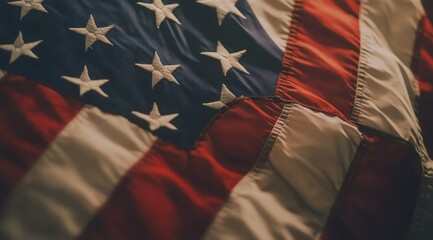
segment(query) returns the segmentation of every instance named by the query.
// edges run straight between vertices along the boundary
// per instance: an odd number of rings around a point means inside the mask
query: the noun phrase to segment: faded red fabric
[[[293,100],[306,106],[325,111],[346,119],[350,119],[354,101],[360,48],[359,13],[359,1],[353,0],[335,1],[328,0],[324,1],[296,1],[291,24],[291,29],[283,61],[283,67],[277,84],[276,95],[283,99]]]
[[[422,170],[421,161],[417,153],[406,143],[383,136],[375,136],[364,139],[359,148],[357,154],[335,204],[321,237],[322,240],[364,240],[405,239],[408,233],[416,203]]]
[[[267,100],[243,100],[217,117],[191,151],[182,150],[163,140],[159,140],[145,156],[127,173],[125,178],[109,200],[88,226],[80,239],[129,239],[200,239],[217,212],[224,203],[231,190],[253,166],[257,160],[282,110],[282,106]]]
[[[47,148],[60,131],[71,121],[83,105],[77,101],[64,97],[53,90],[19,76],[11,75],[6,75],[0,82],[0,173],[0,209],[11,191],[19,181]]]

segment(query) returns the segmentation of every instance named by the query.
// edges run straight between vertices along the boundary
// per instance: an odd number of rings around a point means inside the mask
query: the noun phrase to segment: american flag
[[[414,0],[146,0],[69,1],[47,0],[1,0],[0,5],[0,239],[297,239],[429,239],[433,238],[433,162],[430,157],[433,153],[433,46],[432,4]]]

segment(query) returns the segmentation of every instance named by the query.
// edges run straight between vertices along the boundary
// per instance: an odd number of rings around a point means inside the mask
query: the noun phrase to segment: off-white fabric
[[[405,66],[410,66],[412,60],[413,48],[416,37],[416,33],[421,16],[424,12],[420,0],[363,0],[361,3],[361,16],[362,14],[361,23],[364,27],[372,29],[381,41],[382,46],[392,51],[400,60]]]
[[[294,0],[247,0],[254,13],[257,18],[266,32],[279,48],[283,51],[285,50],[286,43],[288,39],[289,31],[292,15],[294,4]]]
[[[361,38],[361,52],[357,91],[353,117],[359,124],[373,128],[410,142],[416,147],[418,152],[426,159],[427,155],[423,143],[415,111],[416,107],[416,99],[419,94],[418,84],[410,69],[417,29],[423,11],[419,1],[401,0],[396,5],[394,0],[366,0],[361,2],[360,22]]]
[[[267,239],[306,240],[318,237],[325,224],[329,213],[347,173],[361,140],[361,135],[356,128],[335,117],[330,117],[297,105],[292,105],[286,118],[283,113],[283,125],[275,128],[272,134],[276,136],[275,142],[272,146],[269,155],[263,156],[255,168],[245,176],[233,190],[227,202],[219,212],[205,235],[204,239]]]
[[[410,69],[418,26],[424,12],[420,0],[399,0],[397,5],[396,0],[362,0],[361,5],[360,19],[361,41],[361,50],[357,91],[354,107],[353,118],[358,123],[402,139],[412,144],[423,160],[424,174],[420,187],[418,199],[411,226],[410,239],[431,239],[431,225],[433,221],[432,194],[433,161],[428,156],[422,137],[415,110],[417,109],[416,100],[419,95],[418,83]]]
[[[155,140],[154,136],[131,123],[123,117],[106,114],[95,107],[84,107],[72,121],[65,127],[16,188],[4,209],[5,211],[0,220],[0,236],[4,239],[13,240],[72,239],[76,238],[106,200],[131,166],[138,161],[149,148]]]

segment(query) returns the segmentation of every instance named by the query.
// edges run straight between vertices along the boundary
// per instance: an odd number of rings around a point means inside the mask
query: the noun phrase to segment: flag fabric
[[[418,0],[184,0],[100,1],[7,0],[0,2],[0,239],[334,239],[433,239],[433,109],[433,32],[431,3]]]

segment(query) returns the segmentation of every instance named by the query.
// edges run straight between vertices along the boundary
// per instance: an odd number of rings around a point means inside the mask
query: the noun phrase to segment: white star
[[[69,28],[69,30],[73,31],[82,35],[86,35],[86,40],[85,51],[86,51],[98,40],[102,42],[110,45],[113,46],[113,45],[108,39],[105,35],[114,27],[114,25],[110,25],[105,27],[98,28],[92,15],[90,15],[89,19],[85,28]]]
[[[247,74],[249,74],[249,73],[239,62],[240,58],[246,53],[246,50],[244,50],[232,53],[229,53],[223,45],[218,41],[217,50],[216,52],[202,52],[201,54],[215,59],[220,60],[222,67],[223,72],[226,77],[228,71],[232,68],[234,68],[238,70]]]
[[[218,101],[211,102],[207,103],[203,103],[204,106],[214,109],[218,110],[224,107],[226,107],[226,104],[236,99],[236,96],[227,88],[225,84],[223,84],[222,87],[220,96],[220,100]]]
[[[156,22],[156,26],[159,30],[160,24],[167,18],[175,22],[180,25],[182,24],[180,22],[173,13],[173,10],[179,6],[179,4],[172,4],[164,5],[164,3],[160,0],[154,0],[153,3],[149,3],[137,2],[137,4],[155,12]]]
[[[235,5],[238,0],[197,0],[197,3],[199,3],[216,9],[217,12],[218,22],[220,26],[227,15],[227,14],[232,13],[242,18],[242,19],[246,19],[246,18],[238,9]]]
[[[47,13],[47,10],[44,8],[42,4],[43,0],[20,0],[16,1],[8,2],[8,4],[15,6],[21,7],[21,12],[20,19],[21,19],[28,14],[27,13],[31,10],[34,9],[38,11]]]
[[[20,31],[16,39],[13,44],[0,45],[0,49],[2,49],[11,52],[10,63],[14,62],[17,59],[22,55],[23,55],[36,59],[38,59],[38,55],[37,57],[32,51],[33,48],[42,42],[42,40],[36,41],[37,42],[25,43],[23,40],[22,34]]]
[[[152,73],[152,89],[157,84],[163,79],[166,79],[171,82],[175,83],[179,85],[179,83],[172,74],[174,70],[176,70],[179,66],[180,68],[180,64],[174,65],[163,65],[156,51],[155,52],[154,57],[152,63],[153,64],[142,64],[136,63],[135,65],[147,71]]]
[[[7,72],[0,69],[0,80],[2,80],[5,75],[6,77]]]
[[[162,127],[165,127],[172,130],[177,130],[177,128],[172,124],[170,122],[179,115],[178,113],[174,114],[165,115],[161,115],[158,109],[158,107],[156,103],[154,103],[151,111],[149,115],[134,111],[131,113],[138,117],[148,122],[149,123],[149,127],[151,131],[154,131]]]
[[[66,80],[79,86],[80,88],[80,96],[84,95],[87,92],[92,90],[95,91],[101,95],[105,97],[109,97],[108,96],[100,87],[109,81],[110,80],[106,79],[92,80],[89,75],[88,71],[87,66],[84,66],[83,72],[79,78],[72,77],[66,76],[62,76],[62,78]]]

